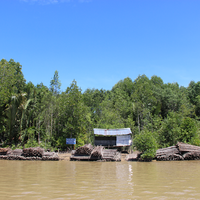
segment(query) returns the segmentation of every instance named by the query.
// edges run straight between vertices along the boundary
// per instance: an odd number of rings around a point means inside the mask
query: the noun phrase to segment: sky
[[[22,71],[27,82],[31,81],[35,85],[42,83],[48,87],[55,71],[58,71],[62,91],[66,90],[74,79],[83,92],[88,88],[111,90],[116,83],[129,76],[133,81],[140,75],[145,74],[149,79],[154,75],[161,77],[164,83],[172,83],[176,82],[181,86],[187,87],[191,81],[200,81],[200,0],[0,0],[0,60],[4,58],[7,60],[13,59],[22,65]]]

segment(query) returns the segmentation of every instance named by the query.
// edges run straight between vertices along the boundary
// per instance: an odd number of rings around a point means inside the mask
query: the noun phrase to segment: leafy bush
[[[143,130],[142,132],[137,135],[135,136],[137,137],[135,137],[133,142],[137,149],[138,150],[142,152],[142,156],[141,157],[143,160],[148,159],[153,159],[155,156],[157,148],[157,143],[151,132],[147,130]]]
[[[25,145],[25,148],[36,147],[38,147],[39,146],[36,140],[30,139],[29,139]]]

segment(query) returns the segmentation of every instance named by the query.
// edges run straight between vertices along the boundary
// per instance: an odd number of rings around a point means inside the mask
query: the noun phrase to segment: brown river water
[[[0,200],[18,199],[22,200],[26,199],[29,200],[52,199],[56,200],[73,199],[156,199],[200,199],[200,161],[171,161],[151,162],[147,163],[141,162],[94,162],[62,161],[12,161],[0,160]]]

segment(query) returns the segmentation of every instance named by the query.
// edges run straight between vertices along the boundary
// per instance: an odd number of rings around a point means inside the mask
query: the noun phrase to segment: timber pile
[[[28,157],[42,157],[44,153],[44,149],[39,147],[34,147],[36,148],[31,147],[29,148],[27,148],[23,149],[23,156]]]
[[[91,144],[88,144],[78,148],[74,153],[73,151],[70,157],[70,160],[73,161],[98,161],[96,160],[101,161],[121,161],[121,154],[116,150],[118,149],[107,149],[107,150],[102,146],[98,146],[94,148]]]
[[[183,158],[178,149],[177,146],[172,146],[170,147],[159,149],[156,151],[156,159],[159,161],[163,161],[178,160],[183,160]]]
[[[9,148],[0,148],[0,155],[6,155],[8,151],[12,150]]]
[[[118,149],[104,149],[103,151],[103,155],[102,160],[107,161],[121,161],[121,154],[116,150]]]
[[[200,160],[200,152],[196,152],[195,151],[191,152],[188,152],[184,154],[183,155],[184,160]]]
[[[8,151],[6,155],[13,155],[22,156],[23,152],[23,150],[21,149],[14,149],[16,150],[12,150]]]
[[[0,159],[9,160],[25,160],[27,159],[23,156],[13,155],[8,155],[4,156],[2,155],[1,154]]]
[[[91,155],[92,149],[93,151],[93,146],[91,144],[87,144],[83,146],[78,148],[75,152],[75,155],[78,155],[76,156],[81,155]]]
[[[57,153],[53,152],[45,152],[43,156],[42,155],[42,160],[46,160],[47,162],[47,160],[52,161],[58,161],[59,159],[59,157]]]
[[[54,161],[58,161],[59,159],[59,157],[57,153],[53,152],[44,152],[44,149],[43,149],[39,147],[35,147],[37,148],[33,148],[21,149],[16,149],[12,151],[11,149],[6,149],[5,147],[5,150],[0,150],[3,152],[6,152],[6,156],[5,154],[4,155],[0,154],[0,159],[7,160],[39,160],[48,161],[46,160]],[[3,149],[2,147],[1,149]]]
[[[178,142],[176,146],[173,146],[161,149],[158,149],[156,153],[156,160],[161,161],[179,160],[200,160],[200,147],[198,146],[188,144],[184,143]]]
[[[104,147],[102,146],[98,146],[94,148],[91,153],[91,159],[93,159],[97,160],[102,158],[103,157],[103,153]]]
[[[88,161],[92,160],[91,158],[91,154],[94,148],[91,144],[87,144],[85,145],[80,147],[74,151],[72,151],[70,158],[71,161]]]
[[[183,155],[184,160],[200,160],[200,147],[198,146],[187,144],[179,142],[177,143],[177,147],[179,150]]]

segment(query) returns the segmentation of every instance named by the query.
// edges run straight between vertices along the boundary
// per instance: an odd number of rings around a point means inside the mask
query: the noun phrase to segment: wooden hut
[[[128,147],[132,145],[132,139],[131,135],[132,133],[130,129],[131,128],[115,129],[100,129],[94,128],[94,136],[95,134],[94,142],[96,146],[114,147]]]

